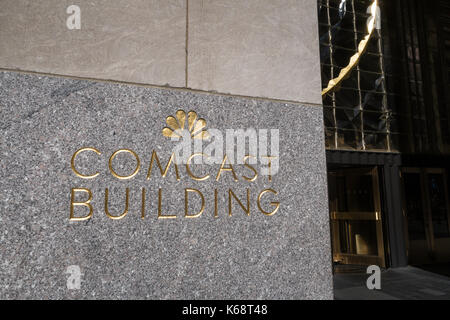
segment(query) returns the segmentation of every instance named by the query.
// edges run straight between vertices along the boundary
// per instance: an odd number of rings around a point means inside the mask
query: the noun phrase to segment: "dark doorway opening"
[[[439,168],[402,168],[403,198],[404,205],[405,227],[407,230],[407,243],[408,263],[414,265],[425,265],[446,263],[450,262],[450,212],[446,170]]]
[[[349,168],[329,169],[328,174],[331,229],[332,237],[333,261],[336,264],[369,266],[374,265],[386,268],[383,233],[383,224],[378,173],[378,167],[369,167],[367,168]]]

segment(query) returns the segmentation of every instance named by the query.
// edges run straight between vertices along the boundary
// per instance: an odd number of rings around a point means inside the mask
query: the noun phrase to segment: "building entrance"
[[[408,259],[410,264],[430,264],[438,262],[450,262],[450,226],[448,190],[446,172],[444,169],[416,168],[402,168],[403,195],[403,205],[405,224],[407,239],[406,239]]]
[[[368,168],[356,168],[333,169],[328,172],[330,216],[332,236],[333,262],[341,264],[364,265],[377,265],[381,267],[386,267],[383,237],[382,216],[380,201],[380,197],[378,173],[377,167],[372,167]]]

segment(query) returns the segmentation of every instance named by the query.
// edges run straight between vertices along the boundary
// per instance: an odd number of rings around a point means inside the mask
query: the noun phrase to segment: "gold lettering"
[[[72,188],[71,191],[71,201],[70,212],[70,216],[69,220],[72,221],[83,221],[88,220],[92,217],[93,213],[93,208],[91,204],[90,203],[92,199],[92,193],[89,189],[85,188]],[[75,217],[74,214],[74,206],[84,206],[89,208],[89,213],[87,216],[83,217]],[[83,192],[88,193],[89,196],[87,201],[81,202],[76,202],[74,201],[76,192]]]
[[[75,167],[75,159],[77,156],[79,154],[86,151],[91,151],[97,153],[97,155],[101,155],[101,152],[94,148],[86,147],[87,148],[82,148],[76,151],[73,155],[71,159],[71,167],[74,173],[79,177],[85,179],[91,179],[96,177],[100,174],[97,172],[92,175],[84,175],[79,172]]]
[[[204,210],[205,202],[204,196],[203,195],[200,191],[196,189],[186,188],[185,191],[185,217],[188,218],[197,218],[201,216]],[[200,195],[202,203],[201,208],[201,209],[197,214],[193,214],[193,215],[188,214],[188,196],[189,192],[195,192]]]
[[[146,192],[145,188],[142,188],[142,196],[141,213],[141,219],[144,219],[145,217],[145,206],[146,196]]]
[[[222,171],[231,171],[233,175],[235,181],[238,181],[238,179],[234,170],[230,162],[229,165],[231,165],[227,168],[224,167],[225,163],[228,159],[226,154],[223,159],[222,163],[216,178],[216,181],[219,181],[221,174]]]
[[[175,219],[178,217],[175,215],[163,215],[162,212],[162,189],[159,189],[158,194],[158,219]]]
[[[189,165],[193,158],[197,156],[201,156],[206,158],[209,156],[202,153],[193,153],[188,159],[186,165],[186,170],[188,174],[193,180],[198,181],[202,181],[206,180],[210,178],[210,175],[207,175],[203,177],[196,177],[192,172]]]
[[[157,165],[163,178],[165,178],[172,162],[173,160],[176,174],[176,178],[178,182],[180,179],[179,174],[178,167],[174,160],[175,155],[173,152],[172,154],[163,172],[161,164],[157,155],[156,151],[153,150],[149,168],[147,176],[147,180],[149,180],[151,176],[153,161],[156,160]]]
[[[273,215],[278,211],[280,203],[278,202],[270,202],[271,205],[276,207],[275,208],[273,211],[269,212],[266,211],[262,209],[260,202],[263,195],[268,192],[275,193],[273,194],[277,195],[277,192],[272,189],[264,189],[259,195],[257,199],[257,204],[260,211],[264,214],[268,216],[272,216]]]
[[[276,156],[262,156],[262,158],[264,158],[268,159],[268,178],[270,183],[272,181],[271,168],[271,161],[272,159],[276,159],[278,157]]]
[[[118,216],[114,216],[110,214],[108,207],[108,201],[109,191],[107,187],[105,190],[105,208],[104,208],[106,215],[110,218],[114,220],[119,220],[123,218],[127,215],[128,211],[129,197],[129,188],[126,188],[125,211],[124,209],[124,212],[122,214]]]
[[[125,180],[133,178],[139,171],[140,167],[140,160],[137,154],[133,151],[129,149],[121,149],[119,150],[118,150],[112,154],[109,160],[109,169],[113,176],[121,180]],[[121,153],[128,153],[132,154],[135,158],[137,162],[137,164],[136,168],[132,174],[127,176],[122,176],[117,174],[114,170],[112,166],[112,162],[115,157]]]
[[[246,160],[251,158],[255,158],[254,156],[248,155],[246,157],[245,155],[243,162],[244,160],[244,166],[248,167],[250,169],[254,172],[254,176],[251,178],[249,178],[245,176],[243,176],[244,179],[250,182],[252,182],[256,180],[258,175],[257,171],[251,165],[246,163]]]
[[[215,215],[214,215],[217,219],[218,215],[218,190],[216,189],[214,189],[214,209]]]
[[[235,199],[248,216],[250,216],[250,191],[251,190],[247,189],[247,207],[245,207],[242,203],[237,197],[231,189],[229,189],[229,202],[228,200],[229,208],[229,216],[232,216],[232,197],[236,198]]]

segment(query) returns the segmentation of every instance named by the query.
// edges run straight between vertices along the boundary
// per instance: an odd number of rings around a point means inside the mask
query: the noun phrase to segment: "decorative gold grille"
[[[326,133],[326,148],[331,149],[351,149],[363,151],[370,150],[397,151],[395,140],[396,133],[391,130],[392,110],[389,106],[383,52],[382,19],[381,11],[379,6],[381,1],[367,0],[320,0],[319,4],[321,57],[324,94],[323,98]],[[335,78],[337,85],[331,89]],[[344,74],[344,79],[338,78]]]

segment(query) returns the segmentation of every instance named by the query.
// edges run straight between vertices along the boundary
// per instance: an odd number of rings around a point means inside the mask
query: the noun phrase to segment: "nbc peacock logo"
[[[163,136],[170,138],[180,138],[184,136],[189,133],[190,137],[194,139],[207,140],[210,138],[210,134],[206,129],[206,120],[202,118],[198,118],[197,113],[193,111],[189,111],[186,116],[186,112],[184,110],[177,110],[175,117],[171,116],[167,117],[166,121],[167,127],[163,127],[162,132]]]

